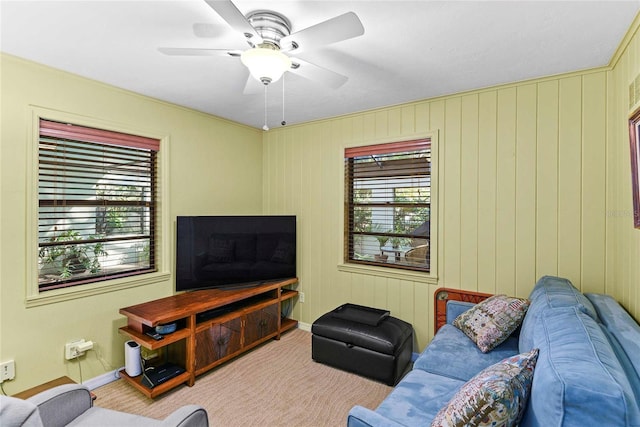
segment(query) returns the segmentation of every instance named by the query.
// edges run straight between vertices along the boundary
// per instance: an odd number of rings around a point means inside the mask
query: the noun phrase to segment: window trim
[[[437,284],[438,272],[438,222],[440,206],[438,193],[439,171],[439,132],[436,130],[424,132],[410,133],[371,140],[342,144],[339,148],[339,156],[341,174],[340,203],[341,230],[337,250],[337,267],[339,271],[377,276],[382,276],[409,281],[430,283]],[[344,151],[355,147],[394,143],[400,141],[420,140],[422,139],[430,139],[431,149],[431,196],[430,219],[433,225],[430,237],[430,272],[422,272],[347,262],[344,258],[344,250],[348,237],[345,222],[348,207],[344,202],[347,176],[344,172]]]
[[[39,306],[129,288],[167,281],[171,276],[170,251],[169,190],[168,180],[164,178],[169,170],[170,139],[168,135],[146,129],[70,113],[33,106],[29,106],[31,121],[27,135],[28,165],[26,200],[27,208],[25,253],[26,275],[25,279],[26,287],[25,303],[27,307]],[[72,123],[83,126],[135,135],[160,140],[161,149],[157,154],[157,182],[156,195],[158,202],[156,208],[156,271],[144,274],[107,280],[40,292],[38,284],[38,146],[40,134],[40,119]]]

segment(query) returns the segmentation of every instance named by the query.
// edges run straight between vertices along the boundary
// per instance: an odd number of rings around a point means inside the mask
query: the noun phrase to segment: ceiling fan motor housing
[[[280,40],[285,37],[291,34],[291,24],[287,18],[275,12],[267,10],[256,10],[246,15],[246,17],[249,22],[255,29],[258,34],[262,37],[264,46],[260,45],[260,47],[274,47],[279,50],[281,49]]]

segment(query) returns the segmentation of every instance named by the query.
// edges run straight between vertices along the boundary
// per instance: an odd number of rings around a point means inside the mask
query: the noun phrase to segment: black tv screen
[[[212,288],[234,288],[296,277],[296,216],[177,216],[176,245],[176,291],[185,291]]]

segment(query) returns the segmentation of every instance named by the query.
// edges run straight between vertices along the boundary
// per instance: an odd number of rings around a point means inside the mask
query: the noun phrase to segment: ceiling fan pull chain
[[[263,130],[268,132],[269,128],[267,124],[267,89],[268,85],[264,85],[264,121]]]
[[[285,78],[286,72],[282,77],[282,118],[281,125],[284,126],[286,125],[285,116]]]

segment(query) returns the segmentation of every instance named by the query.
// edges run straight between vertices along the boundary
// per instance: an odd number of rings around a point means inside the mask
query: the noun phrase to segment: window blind
[[[349,262],[378,264],[387,267],[428,271],[429,265],[430,216],[431,150],[429,139],[422,139],[350,148],[345,149],[345,169],[346,221],[345,258]]]
[[[46,290],[155,271],[156,157],[160,145],[158,140],[133,135],[44,120],[40,120],[39,145],[39,183],[38,240],[39,290]]]

